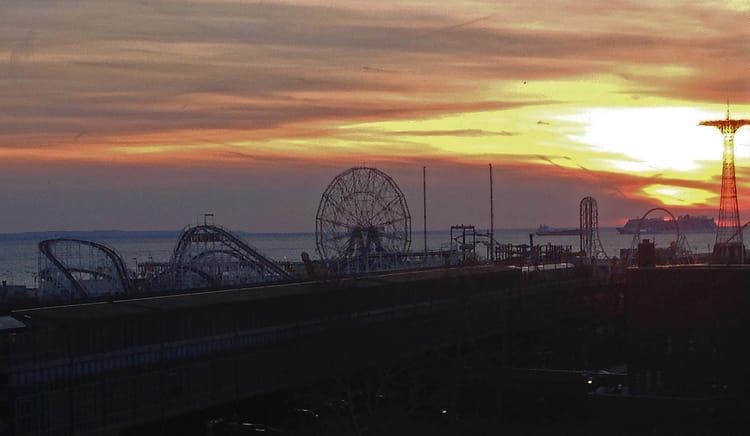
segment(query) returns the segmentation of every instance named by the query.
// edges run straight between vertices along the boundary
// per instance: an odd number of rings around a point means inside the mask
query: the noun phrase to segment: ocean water
[[[76,237],[105,244],[119,253],[129,268],[135,269],[136,264],[149,261],[168,262],[180,235],[180,231],[152,232],[95,232],[10,234],[0,235],[0,280],[10,284],[36,287],[39,254],[37,245],[41,240],[56,237]],[[307,251],[313,259],[318,258],[314,233],[251,233],[237,232],[239,236],[266,256],[278,261],[301,261],[300,253]],[[621,235],[613,228],[601,228],[600,237],[605,252],[610,256],[620,256],[620,250],[629,248],[633,239],[632,235]],[[529,244],[529,233],[534,233],[535,229],[495,229],[495,238],[498,243]],[[714,233],[686,234],[692,252],[710,252],[715,238]],[[534,244],[570,245],[575,251],[579,249],[580,241],[578,236],[534,236]],[[428,249],[450,248],[450,231],[428,231],[427,236]],[[655,241],[657,247],[666,247],[675,236],[670,234],[641,236]],[[423,231],[413,231],[412,236],[411,251],[422,251],[424,247]],[[481,245],[477,250],[480,255],[486,255]],[[487,232],[483,228],[476,232]]]

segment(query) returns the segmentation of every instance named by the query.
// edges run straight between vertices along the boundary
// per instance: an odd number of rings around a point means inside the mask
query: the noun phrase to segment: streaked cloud
[[[197,168],[283,168],[344,166],[366,162],[400,165],[435,160],[461,166],[491,161],[500,166],[557,176],[561,183],[595,180],[605,186],[602,192],[622,201],[660,201],[657,185],[715,192],[718,155],[710,149],[720,147],[709,134],[679,135],[663,117],[663,108],[678,108],[675,117],[684,122],[686,113],[721,116],[727,97],[738,114],[750,115],[750,30],[747,25],[747,6],[741,2],[657,2],[641,0],[615,0],[606,4],[552,0],[539,4],[517,1],[499,3],[490,0],[385,2],[190,0],[31,1],[11,0],[0,3],[0,158],[43,173],[70,164]],[[750,157],[748,138],[737,136],[739,173]],[[648,178],[654,173],[662,173],[659,182]],[[700,202],[716,201],[705,194]]]

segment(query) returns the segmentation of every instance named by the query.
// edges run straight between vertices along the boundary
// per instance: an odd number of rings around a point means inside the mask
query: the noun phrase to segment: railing
[[[524,266],[530,265],[553,264],[566,263],[575,258],[573,251],[571,246],[567,246],[547,244],[530,246],[526,244],[517,245],[509,244],[498,244],[495,248],[495,258],[497,263],[509,265]]]

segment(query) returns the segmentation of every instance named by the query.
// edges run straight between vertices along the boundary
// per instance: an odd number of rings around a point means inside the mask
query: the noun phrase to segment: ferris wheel
[[[330,183],[322,195],[316,216],[316,239],[317,249],[322,259],[328,260],[341,259],[348,259],[376,254],[386,254],[403,253],[409,250],[411,239],[411,218],[404,194],[391,177],[378,169],[365,167],[353,167],[336,176]]]

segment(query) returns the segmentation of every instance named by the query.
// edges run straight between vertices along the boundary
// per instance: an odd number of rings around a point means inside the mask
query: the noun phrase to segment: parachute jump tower
[[[714,258],[724,261],[744,263],[744,248],[742,231],[740,222],[736,184],[734,158],[734,136],[737,130],[743,126],[750,124],[750,120],[745,119],[737,120],[730,118],[729,108],[727,110],[726,119],[722,120],[703,121],[699,125],[717,127],[723,135],[723,160],[720,204],[717,233],[713,253]]]

